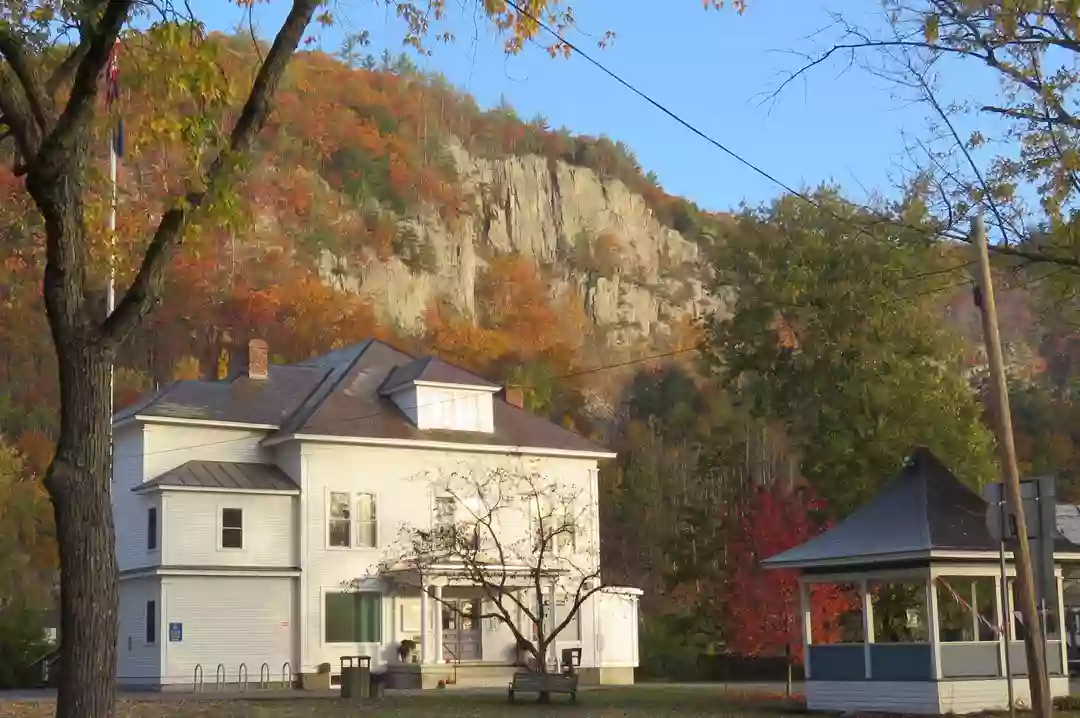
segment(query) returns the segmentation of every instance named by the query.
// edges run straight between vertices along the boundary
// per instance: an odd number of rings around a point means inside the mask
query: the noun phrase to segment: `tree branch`
[[[241,114],[232,130],[227,148],[216,156],[206,173],[206,189],[198,192],[189,192],[180,203],[165,213],[150,243],[137,274],[114,312],[105,321],[102,330],[106,342],[113,345],[124,339],[160,299],[162,276],[174,249],[181,241],[188,222],[193,213],[202,206],[207,197],[215,195],[223,189],[236,162],[249,152],[255,138],[267,121],[272,98],[291,58],[312,18],[319,0],[294,0],[293,5],[255,79]]]
[[[100,20],[96,25],[85,30],[80,44],[86,41],[87,47],[78,65],[68,102],[51,132],[46,136],[37,158],[28,158],[28,162],[42,162],[50,175],[59,175],[70,168],[60,166],[59,158],[63,156],[76,136],[86,131],[98,94],[101,74],[108,61],[109,55],[134,5],[134,0],[109,0]]]
[[[8,28],[0,27],[0,52],[18,81],[25,96],[32,115],[38,126],[40,133],[45,134],[51,129],[53,114],[52,98],[48,95],[38,79],[36,70],[33,66],[22,40]]]

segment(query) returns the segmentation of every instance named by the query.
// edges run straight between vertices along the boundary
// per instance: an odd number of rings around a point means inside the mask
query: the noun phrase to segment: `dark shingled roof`
[[[499,387],[471,373],[447,363],[435,357],[428,356],[414,360],[407,364],[396,367],[389,374],[379,393],[387,395],[402,387],[415,381],[472,386],[488,389],[498,389]]]
[[[860,564],[886,563],[925,555],[932,551],[969,551],[998,553],[999,546],[990,533],[987,523],[987,504],[985,499],[966,486],[927,448],[918,446],[908,458],[903,468],[875,497],[831,529],[790,550],[765,560],[763,564],[768,567],[821,567]],[[1067,539],[1062,530],[1069,512],[1059,506],[1056,551],[1074,551],[1078,548]]]
[[[493,396],[494,432],[420,431],[386,394],[388,388],[413,380],[472,385],[488,390],[497,386],[435,358],[418,359],[373,339],[289,366],[271,366],[268,379],[239,378],[214,382],[183,381],[174,384],[117,415],[116,420],[136,416],[184,418],[278,426],[266,440],[299,434],[394,440],[432,441],[525,448],[607,453],[606,449],[573,432]]]
[[[913,452],[900,472],[871,500],[831,529],[799,546],[764,561],[767,566],[791,566],[840,564],[853,562],[878,563],[936,550],[997,551],[997,545],[989,533],[986,521],[986,504],[983,498],[968,488],[927,449],[920,447]]]
[[[201,487],[217,489],[236,489],[282,491],[298,491],[298,486],[278,466],[263,464],[192,460],[136,487],[135,491],[157,486],[192,487]]]

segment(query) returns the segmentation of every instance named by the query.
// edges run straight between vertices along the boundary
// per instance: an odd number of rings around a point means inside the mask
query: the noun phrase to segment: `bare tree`
[[[544,476],[534,465],[522,465],[516,468],[464,467],[442,474],[431,481],[436,494],[436,513],[431,524],[402,525],[399,539],[379,568],[380,575],[394,577],[398,584],[425,591],[433,578],[446,578],[454,585],[475,587],[483,599],[483,609],[471,619],[498,621],[507,627],[519,645],[527,651],[536,672],[547,673],[549,648],[562,631],[577,618],[584,603],[601,589],[596,503],[588,485],[573,485]],[[434,596],[446,610],[461,614],[458,604]],[[555,610],[556,601],[564,601],[565,609],[560,613]],[[549,694],[541,694],[541,703],[550,699]]]

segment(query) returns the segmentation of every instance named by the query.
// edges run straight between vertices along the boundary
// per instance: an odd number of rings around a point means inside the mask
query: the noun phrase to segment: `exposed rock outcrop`
[[[722,304],[706,291],[706,270],[697,245],[657,220],[641,196],[630,191],[622,182],[599,177],[594,171],[532,155],[497,159],[475,158],[457,144],[449,147],[465,197],[471,198],[472,209],[450,227],[433,211],[401,221],[430,259],[430,267],[419,267],[396,256],[386,261],[367,261],[358,267],[342,267],[340,260],[324,255],[321,268],[325,276],[367,295],[382,314],[383,319],[407,331],[421,330],[424,310],[438,297],[452,301],[462,310],[471,311],[475,305],[475,283],[488,258],[510,252],[531,258],[551,277],[553,293],[574,286],[586,303],[585,310],[611,344],[661,340],[677,323],[716,309]]]

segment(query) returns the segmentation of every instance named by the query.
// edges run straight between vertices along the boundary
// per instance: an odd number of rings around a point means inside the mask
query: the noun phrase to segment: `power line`
[[[709,143],[752,171],[821,211],[830,214],[835,220],[846,223],[861,233],[871,236],[864,227],[847,218],[841,216],[803,192],[796,190],[771,173],[705,132],[610,69],[549,25],[513,0],[506,0],[506,3],[524,17],[535,23],[541,28],[602,72],[692,133]],[[942,237],[942,232],[930,232],[925,228],[904,224],[888,217],[882,216],[870,224],[889,224],[923,234],[928,237]],[[878,214],[872,207],[849,203],[872,214]]]

